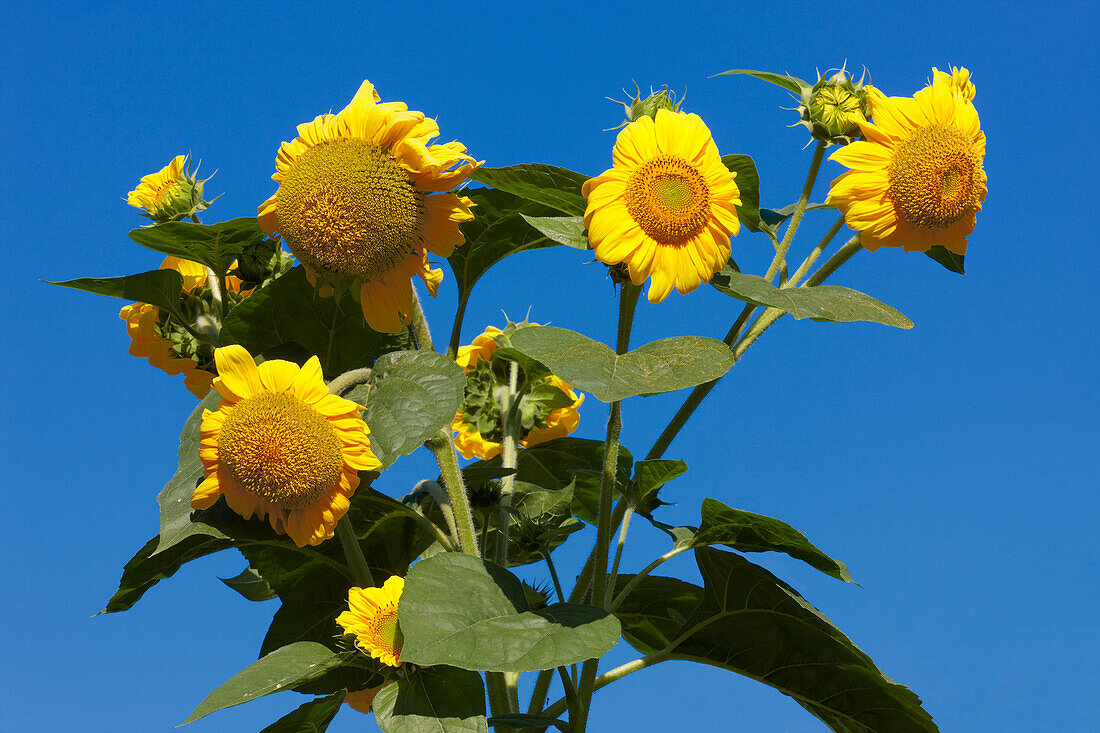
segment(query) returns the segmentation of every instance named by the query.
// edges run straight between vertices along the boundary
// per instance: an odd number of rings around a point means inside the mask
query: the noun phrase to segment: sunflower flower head
[[[186,388],[200,399],[206,396],[216,375],[213,347],[209,341],[196,335],[196,328],[187,328],[208,319],[216,307],[211,290],[207,285],[207,271],[201,264],[169,255],[162,264],[160,269],[171,269],[179,272],[183,280],[179,310],[187,320],[187,327],[166,311],[150,304],[134,303],[121,309],[119,316],[125,323],[130,340],[129,353],[134,356],[147,359],[151,365],[171,375],[184,374]],[[241,301],[248,293],[241,290],[242,283],[237,277],[226,277],[226,296],[231,306]]]
[[[734,174],[725,167],[707,126],[697,115],[658,108],[654,117],[642,116],[619,132],[613,151],[613,167],[581,186],[588,205],[583,219],[596,258],[607,265],[625,264],[633,285],[640,285],[650,277],[649,302],[662,302],[674,288],[681,293],[691,292],[725,266],[731,253],[730,239],[740,228],[735,207],[741,204]]]
[[[200,510],[213,506],[223,495],[230,509],[244,518],[266,519],[277,533],[288,535],[299,546],[316,545],[333,536],[336,523],[350,508],[350,499],[359,484],[358,471],[379,469],[381,464],[371,451],[367,427],[360,417],[358,404],[329,393],[317,357],[310,358],[303,367],[283,360],[268,360],[258,366],[244,348],[234,345],[217,349],[214,354],[218,375],[212,384],[222,398],[216,410],[203,412],[199,455],[204,467],[204,480],[193,493],[191,507]]]
[[[860,133],[860,124],[868,121],[869,111],[863,77],[857,82],[843,67],[831,75],[819,78],[815,84],[803,93],[802,103],[799,108],[802,118],[801,123],[809,129],[813,138],[832,144],[844,145],[852,142]]]
[[[486,460],[501,453],[504,434],[504,416],[501,412],[501,395],[510,385],[510,365],[506,360],[492,358],[495,351],[517,326],[531,324],[511,324],[505,331],[490,326],[469,345],[460,347],[455,361],[465,370],[467,382],[464,403],[452,422],[456,448],[465,459],[476,457]],[[579,426],[579,409],[585,395],[577,395],[570,386],[554,375],[547,373],[528,376],[520,369],[521,376],[517,391],[521,395],[518,409],[522,435],[518,445],[528,447],[572,433]]]
[[[337,114],[323,114],[297,127],[298,137],[282,144],[276,159],[277,192],[259,207],[259,223],[271,235],[278,232],[323,297],[347,291],[360,303],[365,319],[373,330],[396,333],[411,319],[413,296],[411,277],[420,276],[433,296],[443,275],[428,264],[428,252],[444,258],[465,241],[457,225],[473,218],[471,200],[450,192],[483,163],[470,157],[461,143],[432,144],[431,140],[440,134],[436,122],[398,102],[383,103],[372,85],[366,80],[347,107]]]
[[[127,204],[143,210],[142,214],[157,223],[180,220],[190,217],[207,208],[211,202],[203,200],[204,185],[209,179],[198,180],[196,170],[190,172],[187,156],[179,155],[161,170],[143,177],[137,187],[128,193]]]
[[[354,587],[349,590],[348,599],[349,610],[343,612],[335,619],[346,634],[354,636],[356,646],[364,653],[387,665],[395,667],[400,666],[400,655],[403,644],[403,637],[398,620],[398,606],[404,582],[400,576],[392,576],[379,588],[364,588]]]
[[[950,76],[942,73],[934,75],[932,84],[909,98],[887,97],[873,87],[868,87],[868,98],[874,123],[860,123],[865,139],[840,149],[830,157],[851,169],[833,180],[827,202],[836,205],[844,214],[848,225],[861,233],[862,246],[873,252],[884,246],[904,247],[906,251],[928,251],[937,245],[962,256],[987,192],[983,162],[986,142],[975,106],[958,93]]]
[[[954,93],[966,102],[972,103],[976,94],[976,89],[972,81],[969,70],[964,67],[952,67],[950,73],[940,71],[933,66],[932,72],[934,81],[949,85]]]

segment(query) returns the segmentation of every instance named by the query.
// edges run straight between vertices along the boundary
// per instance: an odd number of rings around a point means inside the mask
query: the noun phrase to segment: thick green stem
[[[334,378],[328,385],[330,392],[335,395],[343,397],[356,386],[367,382],[371,374],[371,368],[361,368],[348,371]]]
[[[460,340],[461,329],[468,302],[469,292],[460,295],[453,324],[447,355],[453,358],[457,355]]]
[[[514,484],[514,471],[517,467],[518,458],[517,445],[521,428],[518,412],[514,404],[518,389],[518,363],[511,361],[509,375],[509,388],[501,393],[500,412],[503,419],[502,468],[512,471],[501,479],[501,498],[499,508],[500,536],[497,551],[497,562],[503,567],[507,567],[508,548],[510,539],[511,509],[512,495]]]
[[[459,548],[464,553],[479,556],[476,532],[468,497],[451,434],[447,429],[443,429],[425,444],[433,453],[439,466],[444,487],[447,493],[454,516]]]
[[[511,710],[508,686],[503,672],[485,672],[486,686],[492,714],[497,716],[509,714],[516,711]]]
[[[552,679],[553,675],[553,670],[541,670],[538,675],[532,693],[528,710],[528,714],[535,715],[539,714],[543,709]]]
[[[628,507],[622,519],[619,537],[607,587],[602,605],[609,608],[616,584],[617,580],[618,571],[627,535],[630,522],[633,512],[632,508]]]
[[[376,584],[368,566],[357,537],[349,519],[346,514],[337,521],[336,532],[348,562],[354,581],[362,587],[374,587]]]
[[[429,327],[422,309],[418,294],[414,286],[412,290],[412,301],[413,305],[412,324],[414,337],[416,341],[417,349],[423,351],[434,351],[434,347]]]
[[[560,602],[564,603],[566,599],[565,598],[556,569],[551,558],[550,550],[543,550],[542,555],[548,567],[556,593]]]

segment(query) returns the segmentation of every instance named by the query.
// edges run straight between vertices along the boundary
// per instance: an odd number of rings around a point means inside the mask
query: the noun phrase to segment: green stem
[[[500,413],[503,418],[502,468],[511,471],[501,479],[501,498],[499,507],[500,537],[497,549],[497,562],[503,567],[507,567],[508,549],[510,539],[511,507],[515,476],[518,460],[517,445],[520,430],[519,415],[514,403],[518,389],[518,374],[519,366],[517,362],[511,362],[509,366],[509,388],[501,395]]]
[[[374,587],[376,584],[368,566],[354,529],[346,514],[337,522],[336,532],[348,562],[354,580],[361,587]]]
[[[565,598],[559,578],[551,558],[550,552],[547,550],[543,550],[542,555],[547,565],[552,578],[552,581],[558,596],[559,602],[565,602]]]
[[[621,401],[614,401],[610,406],[604,450],[604,458],[599,509],[597,517],[597,534],[593,567],[593,599],[595,603],[604,604],[608,578],[607,571],[608,554],[611,536],[612,504],[617,472],[619,437],[621,430]],[[621,285],[616,354],[623,354],[628,351],[630,335],[637,302],[641,289],[628,281]],[[584,661],[579,682],[577,719],[571,722],[574,733],[585,731],[599,658],[593,658]]]
[[[805,283],[804,287],[812,287],[821,283],[859,251],[863,249],[858,232],[815,273]]]
[[[671,656],[671,647],[642,658],[637,659],[610,670],[597,678],[594,683],[594,690],[598,690],[607,685],[632,673],[666,660]],[[563,713],[567,709],[568,703],[567,698],[562,698],[546,708],[541,714],[547,717],[555,718]]]
[[[656,559],[643,569],[639,573],[635,574],[610,605],[609,610],[615,611],[628,596],[633,589],[650,573],[660,565],[675,556],[695,548],[688,546],[683,547],[674,548]]]
[[[461,329],[468,302],[469,292],[460,295],[453,324],[447,355],[453,358],[457,355],[459,347]]]
[[[842,214],[814,249],[807,257],[784,286],[789,288],[797,285],[808,270],[828,246],[844,224],[845,220]]]
[[[497,716],[509,714],[516,711],[511,710],[509,702],[509,692],[505,677],[503,672],[485,672],[487,692],[490,704],[492,715]]]
[[[611,571],[602,606],[609,607],[616,584],[618,571],[626,539],[630,521],[633,514],[633,507],[628,507],[623,517],[619,534],[619,538]]]
[[[441,429],[434,437],[425,443],[435,456],[454,516],[459,548],[462,552],[475,556],[479,556],[476,531],[466,489],[451,434],[447,429]]]
[[[434,347],[429,327],[422,309],[418,294],[414,286],[412,289],[412,301],[413,305],[412,322],[413,332],[418,350],[425,351],[434,351]]]
[[[820,167],[826,147],[826,141],[818,140],[806,179],[798,201],[790,219],[783,238],[777,250],[776,255],[766,274],[763,278],[770,283],[780,267],[785,261],[785,257],[794,236],[798,229],[813,189]]]
[[[543,709],[552,679],[553,674],[553,670],[541,670],[538,675],[532,693],[528,710],[528,714],[533,715],[539,714]]]
[[[330,392],[335,395],[343,397],[356,386],[367,382],[371,374],[371,368],[361,368],[348,371],[334,378],[328,385]]]

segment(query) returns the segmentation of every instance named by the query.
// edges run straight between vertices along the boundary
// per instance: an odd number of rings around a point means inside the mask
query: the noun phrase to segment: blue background
[[[666,490],[665,522],[695,523],[703,497],[784,519],[849,567],[861,586],[845,585],[783,557],[753,557],[792,583],[897,680],[915,689],[944,731],[1096,730],[1097,632],[1096,168],[1097,4],[902,3],[638,4],[153,4],[6,4],[1,80],[0,233],[6,260],[0,327],[5,357],[3,465],[6,469],[0,612],[0,731],[170,731],[209,691],[253,660],[277,602],[248,603],[219,583],[245,566],[231,551],[189,564],[124,614],[93,617],[116,587],[122,564],[157,530],[156,493],[173,471],[178,429],[196,402],[181,383],[129,356],[119,301],[46,286],[38,280],[128,274],[158,267],[161,257],[130,242],[125,232],[144,223],[121,199],[141,178],[184,151],[218,172],[207,191],[226,194],[204,215],[206,222],[251,214],[272,193],[275,152],[301,122],[345,105],[365,77],[383,94],[438,118],[445,142],[457,138],[490,167],[539,160],[595,175],[609,165],[621,87],[670,85],[707,122],[722,153],[752,154],[760,170],[762,205],[777,208],[795,200],[811,155],[784,91],[748,77],[709,77],[730,67],[785,71],[805,78],[846,61],[890,95],[910,95],[926,83],[932,66],[969,66],[988,143],[989,194],[969,242],[966,278],[948,272],[921,254],[861,252],[830,281],[870,292],[913,318],[914,330],[783,320],[762,338],[709,398],[668,452],[692,468]],[[726,730],[807,732],[825,729],[793,701],[768,688],[717,669],[670,662],[632,675],[596,695],[592,731]],[[474,291],[463,342],[507,315],[566,326],[611,342],[616,299],[602,266],[576,250],[557,248],[510,258]],[[682,333],[722,337],[740,304],[705,288],[639,309],[633,344]],[[190,731],[259,730],[306,699],[281,693],[201,720]],[[681,393],[627,402],[623,442],[641,456],[685,395]],[[636,569],[667,548],[667,540],[639,520],[633,525],[625,569]],[[434,468],[420,455],[402,459],[376,486],[398,497]],[[733,251],[743,270],[761,272],[769,260],[767,239],[743,231]],[[449,332],[456,293],[449,274],[438,298],[426,306],[439,341]],[[825,211],[808,217],[791,256],[796,265],[834,218]],[[578,436],[601,438],[607,408],[589,397]],[[374,730],[373,719],[345,708],[330,731]],[[813,199],[822,201],[840,165],[826,163]],[[664,572],[696,573],[687,555]],[[624,644],[606,668],[635,656]],[[579,553],[592,541],[590,533],[572,540]]]

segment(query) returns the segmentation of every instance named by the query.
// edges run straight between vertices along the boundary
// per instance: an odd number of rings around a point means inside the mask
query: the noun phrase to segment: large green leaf
[[[234,590],[247,600],[258,602],[269,600],[275,598],[277,594],[260,574],[253,567],[248,567],[239,574],[232,578],[219,578],[225,585]]]
[[[183,280],[181,274],[174,270],[166,269],[150,271],[124,277],[106,278],[84,278],[48,283],[136,302],[147,303],[164,309],[181,322],[187,321],[180,310],[180,303]]]
[[[411,453],[441,429],[450,425],[463,400],[466,382],[463,370],[452,359],[434,352],[400,351],[383,355],[375,363],[367,385],[366,411],[364,418],[371,431],[372,450],[386,469],[400,456]]]
[[[714,76],[725,75],[748,75],[776,85],[789,91],[797,97],[801,97],[804,90],[807,91],[811,88],[808,83],[796,77],[768,72],[744,69],[731,69],[714,75]]]
[[[716,500],[708,498],[703,501],[701,510],[702,522],[698,529],[684,527],[672,528],[678,547],[696,547],[721,544],[743,552],[757,552],[772,551],[781,552],[806,563],[824,573],[845,582],[853,582],[847,566],[827,555],[809,541],[803,534],[781,520],[730,507]]]
[[[102,612],[111,613],[128,610],[156,583],[173,575],[184,563],[230,547],[231,542],[206,535],[191,536],[164,552],[153,554],[160,541],[159,535],[147,542],[124,567],[118,590],[111,597]]]
[[[572,484],[575,471],[602,471],[605,442],[596,440],[568,437],[564,437],[542,443],[519,452],[517,478],[546,488],[560,488]],[[618,454],[618,480],[623,486],[629,480],[633,459],[629,450],[620,444]]]
[[[539,217],[522,215],[527,223],[551,240],[558,243],[578,249],[587,250],[591,248],[586,234],[582,217]]]
[[[255,217],[243,217],[209,225],[186,222],[170,222],[132,230],[129,235],[132,240],[155,251],[200,263],[209,267],[217,273],[224,274],[245,248],[258,243],[266,237]]]
[[[661,339],[620,355],[604,344],[567,329],[544,326],[529,326],[517,330],[511,337],[512,347],[546,365],[551,371],[576,388],[589,392],[598,400],[611,403],[634,395],[662,393],[693,386],[722,377],[734,363],[731,351],[723,342],[711,338],[688,336]]]
[[[327,648],[314,642],[300,642],[282,648],[259,660],[235,675],[208,695],[183,724],[192,722],[218,710],[238,705],[269,694],[292,688],[301,683],[318,677],[342,664],[351,654],[335,654]]]
[[[255,356],[288,344],[298,344],[308,355],[317,355],[326,376],[332,378],[351,369],[371,366],[378,356],[391,351],[412,348],[412,341],[407,331],[400,334],[384,334],[371,330],[364,320],[361,308],[348,294],[338,298],[321,298],[307,279],[303,268],[297,267],[257,291],[234,307],[226,319],[221,332],[222,344],[240,344]]]
[[[571,216],[583,216],[587,203],[580,189],[589,176],[548,164],[532,163],[496,168],[481,168],[471,176],[474,180],[498,190],[507,192],[523,199],[547,206]]]
[[[494,265],[507,256],[524,251],[556,246],[557,242],[544,236],[530,225],[525,216],[541,217],[554,215],[553,209],[527,200],[502,190],[482,189],[469,189],[463,192],[476,204],[474,220],[460,225],[466,240],[464,245],[457,247],[448,259],[456,281],[460,302],[466,302],[477,280]]]
[[[736,207],[739,220],[748,229],[753,232],[759,232],[761,228],[759,202],[759,175],[753,159],[749,155],[737,154],[721,156],[722,162],[728,169],[736,174],[735,182],[739,190],[739,197],[742,203]]]
[[[649,575],[641,579],[627,597],[621,601],[615,610],[616,617],[620,620],[623,638],[635,648],[644,654],[652,654],[667,648],[684,630],[687,619],[691,618],[703,601],[703,588],[675,578]],[[619,575],[616,582],[616,593],[623,591],[626,585],[634,580],[633,575]]]
[[[445,666],[414,669],[404,678],[381,689],[375,698],[373,707],[377,724],[384,733],[487,733],[484,684],[478,673]]]
[[[591,606],[559,603],[531,612],[520,580],[501,567],[475,557],[456,553],[442,553],[416,563],[408,574],[398,612],[404,639],[402,660],[422,665],[450,664],[464,669],[517,672],[548,669],[602,656],[614,646],[620,635],[619,622],[605,610]]]
[[[913,327],[912,321],[895,309],[868,295],[845,287],[829,286],[777,288],[758,276],[737,272],[727,266],[711,279],[710,284],[721,292],[743,301],[758,305],[771,306],[790,313],[797,319],[808,318],[820,321],[839,322],[868,321],[908,329]]]
[[[264,728],[260,733],[324,733],[340,709],[346,695],[346,690],[340,690],[330,695],[307,702],[274,723]]]
[[[935,245],[925,253],[931,258],[939,263],[946,269],[952,272],[965,275],[964,260],[964,255],[960,255],[952,252],[942,245]]]
[[[778,578],[736,554],[708,548],[695,550],[705,589],[704,602],[685,627],[692,632],[674,650],[671,658],[691,660],[724,668],[768,684],[790,696],[836,731],[844,733],[930,733],[938,730],[930,715],[922,708],[918,696],[904,686],[892,681],[824,615]]]
[[[681,460],[669,459],[647,459],[636,463],[634,469],[634,476],[631,486],[636,509],[644,516],[648,517],[655,508],[664,502],[660,501],[657,497],[660,490],[668,482],[684,474],[688,469],[687,464]]]

